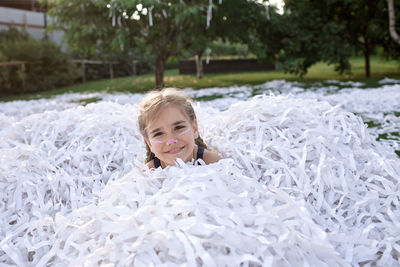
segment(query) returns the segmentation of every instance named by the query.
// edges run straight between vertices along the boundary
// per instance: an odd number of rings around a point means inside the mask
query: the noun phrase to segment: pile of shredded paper
[[[205,167],[179,161],[178,166],[149,171],[144,164],[145,146],[136,125],[137,105],[142,95],[101,95],[102,101],[83,105],[81,99],[100,95],[66,95],[49,100],[19,101],[0,104],[0,266],[7,266],[176,266],[387,266],[400,266],[400,160],[391,147],[376,141],[361,118],[345,107],[351,104],[338,101],[340,94],[332,101],[332,95],[294,90],[287,94],[250,96],[247,90],[225,90],[227,96],[207,103],[195,102],[202,138],[225,159]],[[186,91],[199,98],[209,90]],[[281,82],[281,88],[288,86],[296,89],[295,85]]]

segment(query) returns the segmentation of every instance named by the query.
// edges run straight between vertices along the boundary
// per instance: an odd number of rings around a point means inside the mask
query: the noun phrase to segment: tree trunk
[[[370,51],[369,44],[367,39],[365,39],[364,48],[364,52],[365,68],[365,73],[366,77],[370,77]]]
[[[195,57],[196,67],[197,78],[201,79],[203,77],[204,73],[203,69],[202,56],[203,50],[199,50],[201,51],[198,51]]]
[[[395,42],[400,45],[400,37],[397,32],[395,26],[395,20],[394,5],[393,0],[387,0],[389,17],[389,29],[390,35]]]
[[[164,76],[164,69],[166,60],[163,55],[158,55],[156,59],[156,67],[155,71],[156,89],[159,90],[160,90],[164,88],[164,80],[163,82]]]

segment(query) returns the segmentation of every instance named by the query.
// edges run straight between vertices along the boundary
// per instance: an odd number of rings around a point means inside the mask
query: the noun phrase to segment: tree
[[[308,68],[319,61],[323,61],[329,64],[334,64],[337,71],[343,72],[349,68],[348,60],[351,54],[351,52],[347,44],[343,42],[340,36],[343,30],[343,26],[330,21],[326,1],[319,1],[299,0],[297,1],[285,1],[286,12],[282,15],[275,12],[270,14],[270,19],[265,21],[259,21],[256,28],[258,42],[254,42],[251,48],[259,59],[282,63],[283,70],[302,76],[307,73]]]
[[[54,17],[55,21],[49,28],[53,30],[59,29],[64,31],[64,40],[75,56],[86,58],[92,58],[106,60],[115,60],[121,57],[122,53],[124,56],[124,61],[131,62],[134,60],[141,62],[151,60],[151,54],[149,49],[131,35],[123,34],[125,30],[112,24],[109,10],[104,2],[79,0],[65,0],[49,1],[45,3],[49,8],[49,14]]]
[[[266,57],[274,57],[282,62],[284,69],[290,72],[304,75],[310,66],[320,61],[335,65],[335,69],[340,72],[350,69],[349,58],[355,52],[361,52],[365,60],[365,76],[370,77],[370,57],[377,45],[387,45],[387,40],[389,35],[386,15],[385,0],[331,0],[327,1],[307,0],[285,0],[285,14],[281,16],[275,16],[265,25],[260,25],[258,29],[258,36],[261,41],[259,53],[264,53]]]
[[[69,41],[75,48],[91,50],[96,49],[99,45],[105,47],[110,43],[113,49],[120,47],[121,50],[129,51],[134,47],[145,44],[149,46],[155,59],[155,76],[157,89],[163,88],[164,67],[169,57],[179,55],[189,47],[194,40],[193,31],[198,26],[197,22],[202,20],[206,21],[210,4],[208,0],[191,1],[173,0],[168,1],[148,0],[123,0],[115,1],[109,0],[105,1],[85,0],[58,0],[51,8],[51,14],[56,17],[58,25],[67,27],[67,37]],[[86,44],[90,44],[85,49],[81,46]]]
[[[203,74],[202,55],[207,48],[209,49],[213,41],[220,40],[232,43],[240,43],[248,45],[253,41],[254,34],[253,30],[258,20],[267,20],[266,7],[266,1],[229,0],[231,1],[222,1],[222,3],[214,6],[213,17],[208,26],[207,27],[204,19],[195,22],[197,26],[193,27],[193,35],[195,39],[190,47],[190,49],[195,56],[197,73],[197,77],[201,78]]]
[[[387,0],[388,9],[389,25],[389,31],[392,38],[396,43],[400,45],[400,37],[397,32],[396,29],[395,24],[395,16],[394,5],[393,0]]]
[[[385,41],[385,36],[388,36],[387,28],[388,30],[386,15],[386,6],[384,0],[356,0],[346,1],[345,4],[337,0],[331,5],[334,9],[332,15],[332,19],[337,23],[345,26],[343,33],[344,41],[350,44],[357,51],[361,51],[364,57],[365,73],[366,77],[370,77],[370,57],[373,52],[375,47],[384,43]]]

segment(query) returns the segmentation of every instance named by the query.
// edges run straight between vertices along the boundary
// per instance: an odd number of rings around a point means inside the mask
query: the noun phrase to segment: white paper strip
[[[341,101],[358,90],[331,94],[326,93],[333,88],[323,88],[323,93],[302,91],[299,84],[275,82],[276,90],[292,92],[292,96],[261,96],[249,99],[253,91],[248,87],[187,91],[193,95],[228,94],[227,98],[194,105],[199,122],[202,137],[226,159],[208,166],[194,166],[181,163],[179,167],[144,171],[144,142],[136,127],[136,111],[141,95],[71,94],[48,100],[20,101],[0,104],[0,208],[0,263],[4,265],[42,266],[49,265],[71,266],[94,265],[160,265],[181,264],[210,266],[231,264],[240,265],[262,264],[268,266],[296,265],[324,266],[355,266],[366,262],[374,266],[398,266],[400,247],[399,159],[389,147],[376,141],[359,117],[348,111],[361,110],[362,104]],[[379,114],[378,109],[384,106],[375,89],[363,89],[357,100],[370,106],[369,114]],[[396,85],[385,85],[384,90],[396,100],[398,93]],[[388,99],[385,113],[395,111],[399,104]],[[80,100],[98,98],[104,100],[81,107]],[[307,99],[307,95],[331,102]],[[212,106],[230,108],[222,112]],[[396,129],[394,124],[385,126],[389,129]]]

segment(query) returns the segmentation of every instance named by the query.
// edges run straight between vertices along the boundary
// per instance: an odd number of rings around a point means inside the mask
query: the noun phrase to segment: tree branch
[[[393,0],[387,0],[389,17],[389,29],[390,35],[395,42],[400,45],[400,37],[396,31],[395,24],[395,20],[394,5]]]

